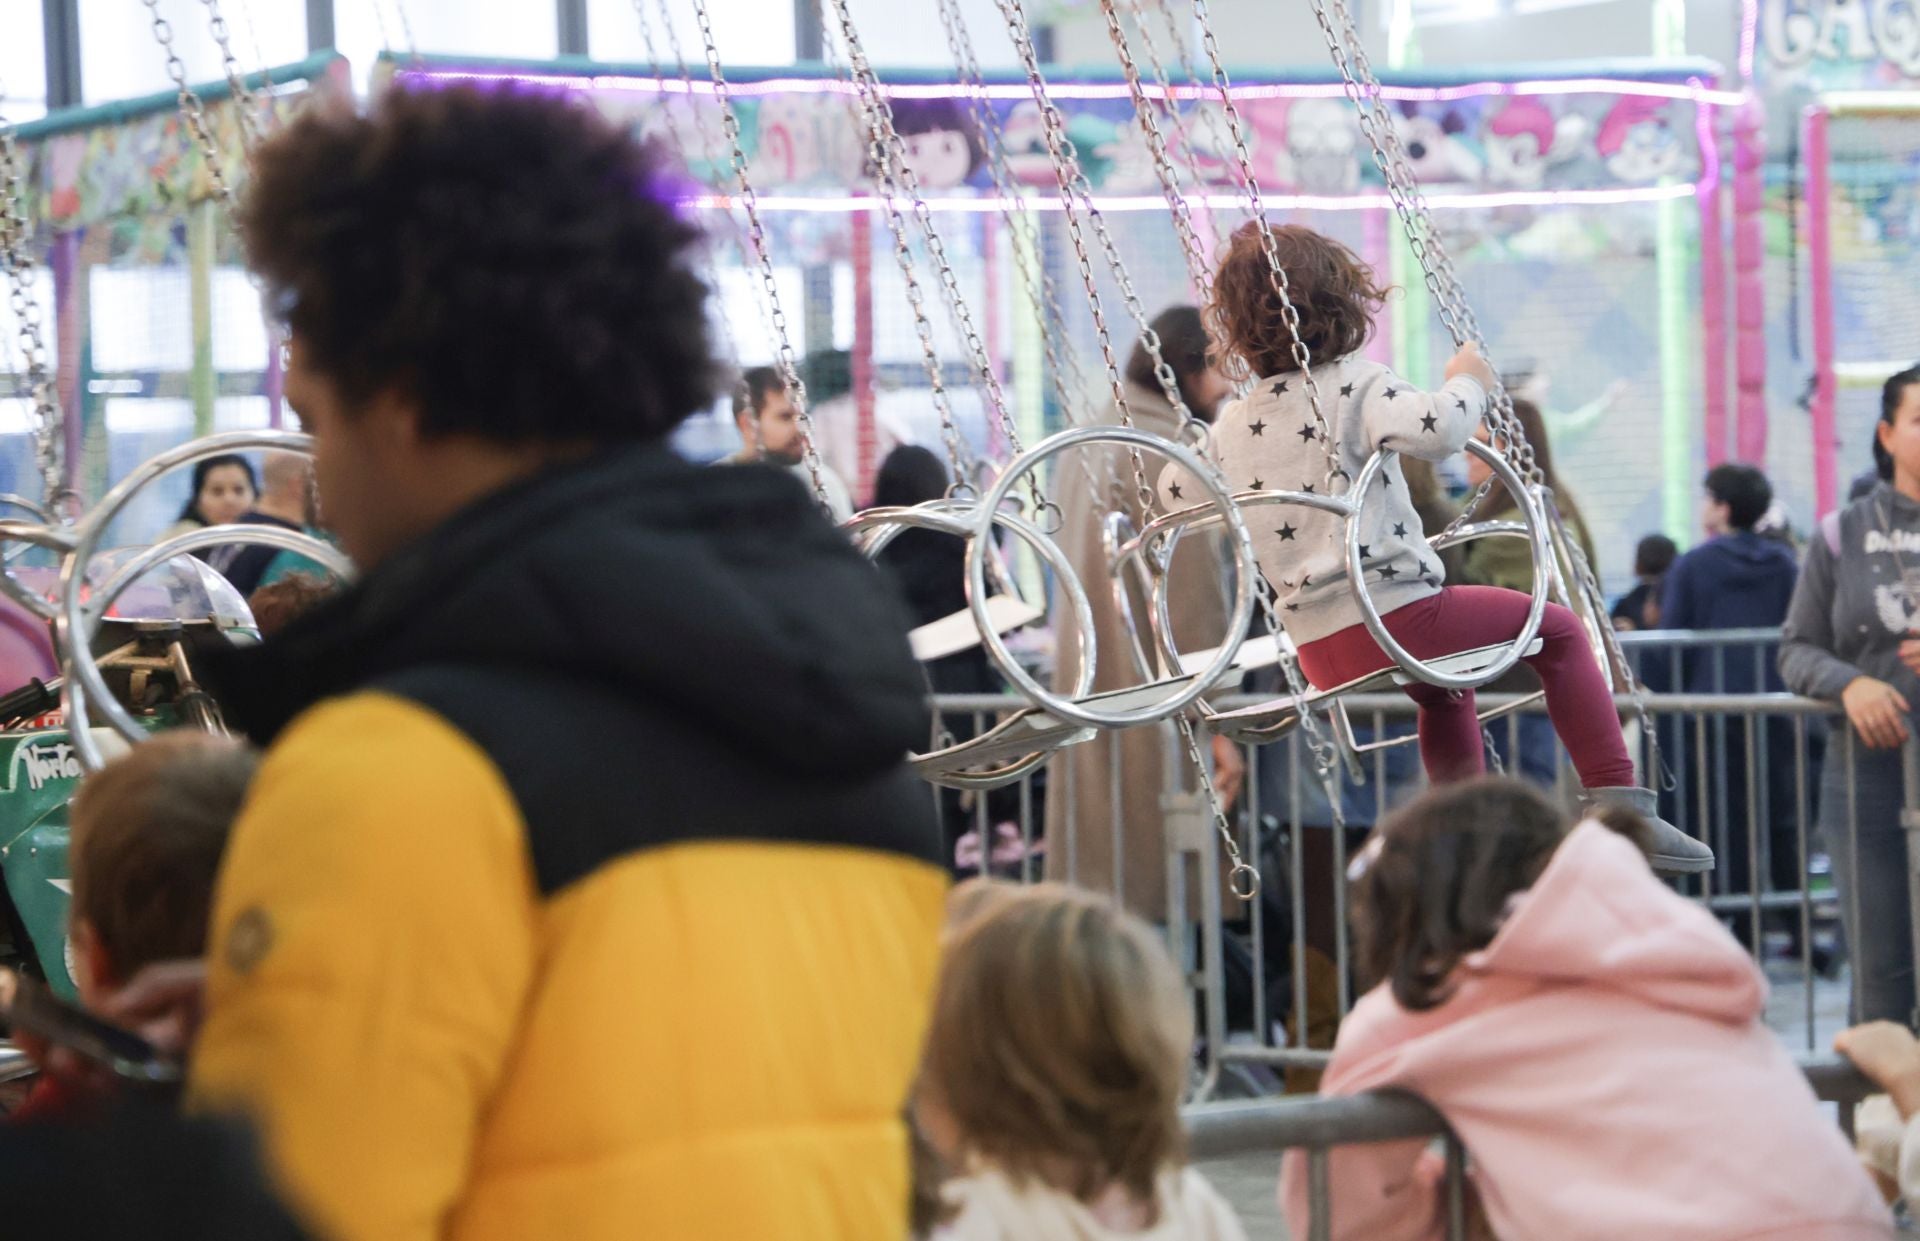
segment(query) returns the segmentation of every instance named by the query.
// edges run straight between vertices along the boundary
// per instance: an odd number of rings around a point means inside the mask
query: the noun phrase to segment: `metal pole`
[[[310,54],[332,49],[336,44],[334,0],[306,0],[305,6],[308,50]]]
[[[1807,234],[1815,390],[1809,412],[1813,439],[1815,512],[1821,514],[1834,510],[1838,493],[1835,356],[1828,136],[1828,111],[1817,105],[1806,111],[1804,148],[1807,173]]]
[[[825,60],[824,33],[824,20],[819,0],[794,0],[795,60],[804,63],[817,63]]]
[[[79,0],[42,0],[47,111],[80,106],[84,102],[83,91],[79,12]]]
[[[589,31],[587,5],[586,0],[556,0],[557,43],[559,55],[589,55]]]

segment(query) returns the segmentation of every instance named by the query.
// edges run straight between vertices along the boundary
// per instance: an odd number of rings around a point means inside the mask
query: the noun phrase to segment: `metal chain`
[[[166,55],[168,74],[175,86],[179,111],[200,148],[217,197],[230,216],[235,207],[234,192],[226,176],[224,157],[211,131],[203,101],[189,86],[185,66],[174,47],[172,26],[160,15],[158,0],[141,0],[150,13],[152,32]]]
[[[1108,381],[1123,426],[1133,427],[1132,413],[1076,207],[1085,212],[1121,292],[1123,302],[1141,330],[1141,341],[1154,361],[1156,377],[1182,423],[1193,419],[1180,393],[1175,374],[1164,358],[1160,341],[1145,314],[1098,207],[1094,204],[1092,188],[1079,162],[1077,148],[1066,132],[1065,122],[1054,103],[1039,65],[1021,0],[996,0],[1024,67],[1035,102],[1041,113],[1043,133],[1057,182],[1067,224],[1107,372]],[[1152,512],[1157,496],[1147,484],[1138,450],[1129,448],[1136,492],[1142,511]]]
[[[1198,82],[1197,66],[1187,36],[1181,31],[1173,6],[1159,2],[1156,6],[1165,18],[1168,36],[1176,61],[1190,82]],[[1214,110],[1196,102],[1195,108],[1215,149],[1223,151],[1231,147],[1219,116]],[[1129,0],[1134,10],[1150,60],[1162,85],[1168,87],[1168,100],[1173,98],[1164,70],[1160,66],[1151,30],[1139,8],[1140,0]],[[1196,184],[1204,184],[1194,153],[1190,136],[1184,144]],[[1209,211],[1217,240],[1225,238],[1216,213]]]
[[[749,234],[772,319],[777,346],[777,364],[797,414],[804,461],[818,502],[832,517],[832,510],[796,355],[778,295],[776,275],[759,212],[757,196],[748,175],[746,158],[741,141],[741,129],[719,58],[706,0],[692,0],[705,48],[709,71],[722,109],[723,128],[729,145],[732,169],[749,225]]]
[[[965,94],[971,118],[982,136],[1001,218],[1010,238],[1014,264],[1028,300],[1042,320],[1042,344],[1048,374],[1063,412],[1070,424],[1086,424],[1092,419],[1083,406],[1088,384],[1066,325],[1052,276],[1019,241],[1027,232],[1027,220],[1013,209],[1020,196],[1007,161],[1003,127],[985,98],[984,82],[966,23],[956,0],[936,0],[950,50],[967,89]]]
[[[1147,141],[1149,150],[1188,270],[1189,277],[1202,305],[1212,301],[1212,281],[1207,259],[1193,223],[1190,208],[1151,103],[1148,99],[1114,0],[1101,0],[1100,6],[1127,82],[1137,121]]]
[[[236,112],[243,151],[251,153],[263,137],[259,122],[259,99],[247,83],[245,75],[232,47],[229,29],[219,6],[219,0],[202,0],[207,12],[211,34],[222,55],[223,70],[231,91],[231,96]]]
[[[1386,111],[1382,94],[1346,0],[1312,0],[1316,19],[1343,78],[1347,94],[1360,111],[1363,130],[1433,295],[1456,346],[1472,342],[1492,367],[1489,347],[1438,231],[1423,192],[1407,160],[1403,142]],[[1546,508],[1554,506],[1552,492],[1496,368],[1489,431],[1504,442],[1509,459]],[[1628,687],[1637,720],[1651,737],[1653,733],[1643,687],[1634,675],[1612,626],[1603,622],[1595,626],[1602,634],[1602,645]],[[1599,598],[1598,579],[1576,538],[1562,539],[1581,589],[1592,598]],[[1494,482],[1489,477],[1445,532],[1451,533],[1467,522]],[[1337,35],[1329,14],[1329,5],[1341,24]]]
[[[661,20],[666,29],[687,110],[693,120],[703,161],[712,162],[720,144],[699,108],[695,106],[691,71],[663,0],[658,0]],[[633,0],[633,6],[655,78],[664,78],[663,63],[658,52],[651,21],[646,10],[646,0]],[[726,231],[740,257],[742,270],[752,271],[756,265],[745,230],[731,207],[721,209],[727,224]],[[662,106],[668,137],[690,175],[693,165],[692,153],[662,93]],[[750,298],[768,341],[776,337],[771,316],[761,295]],[[744,357],[725,311],[719,315],[723,335],[728,341],[736,363],[744,363]],[[715,295],[721,290],[721,274],[717,258],[710,247],[703,247]],[[760,452],[758,422],[754,423],[755,453]]]
[[[993,413],[1014,457],[1023,451],[1022,439],[986,346],[960,288],[945,247],[906,155],[905,146],[894,125],[892,111],[853,26],[847,0],[833,0],[855,81],[867,109],[875,148],[876,175],[881,179],[896,237],[897,256],[905,263],[909,259],[895,196],[902,191],[908,197],[928,255],[936,269],[947,309],[958,326]],[[1046,497],[1038,471],[1029,471],[1027,487],[1036,515],[1058,521],[1058,511]],[[939,369],[929,338],[923,340],[935,370]],[[971,484],[956,484],[971,490]]]
[[[1340,465],[1318,386],[1311,372],[1312,360],[1301,333],[1299,314],[1291,296],[1290,280],[1278,254],[1277,245],[1265,211],[1239,112],[1233,101],[1229,76],[1225,70],[1204,0],[1192,1],[1235,154],[1236,163],[1244,183],[1250,209],[1268,265],[1270,283],[1280,300],[1282,319],[1289,332],[1292,359],[1301,375],[1315,429],[1321,443],[1327,468],[1324,483],[1330,494],[1342,494],[1350,480]]]
[[[1257,867],[1244,859],[1198,742],[1194,723],[1190,717],[1182,715],[1175,722],[1192,769],[1195,773],[1214,825],[1227,853],[1229,890],[1241,901],[1250,901],[1259,895],[1262,878]]]
[[[44,497],[50,508],[64,489],[60,438],[63,416],[45,342],[40,306],[33,294],[32,277],[36,266],[31,251],[24,163],[11,121],[0,115],[0,259],[4,259],[9,285],[9,306],[17,326],[33,412],[33,433],[36,461],[41,477]]]
[[[1492,367],[1489,345],[1477,322],[1410,164],[1345,0],[1333,0],[1331,13],[1338,15],[1340,30],[1336,32],[1327,0],[1312,0],[1317,22],[1343,80],[1345,91],[1358,110],[1360,127],[1387,188],[1441,320],[1457,347],[1473,343]],[[1507,444],[1507,454],[1524,479],[1538,486],[1545,478],[1513,410],[1511,397],[1496,372],[1488,416],[1489,431]],[[1491,477],[1479,487],[1444,533],[1452,534],[1470,521],[1493,488]]]
[[[970,452],[959,430],[944,383],[942,365],[936,348],[904,218],[898,202],[907,189],[898,177],[904,166],[904,148],[895,149],[899,139],[892,126],[891,113],[881,98],[854,33],[844,0],[832,0],[848,49],[854,83],[861,101],[868,142],[868,155],[876,185],[885,204],[897,264],[901,272],[920,345],[931,394],[954,477],[949,496],[972,495]]]
[[[1197,193],[1204,193],[1208,182],[1201,169],[1191,140],[1184,135],[1187,128],[1183,121],[1173,83],[1159,52],[1143,0],[1126,0],[1127,7],[1161,96],[1159,111],[1180,139],[1175,144],[1180,152],[1189,183]],[[1219,214],[1206,207],[1209,234],[1216,246],[1224,242]],[[1218,121],[1210,110],[1200,107],[1196,109],[1217,132]],[[1172,22],[1171,14],[1163,3],[1156,6]],[[1175,44],[1183,52],[1184,45]]]
[[[657,80],[664,80],[664,66],[657,49],[651,22],[646,11],[646,0],[633,0],[633,7],[647,55],[651,74]],[[662,113],[666,119],[666,133],[682,166],[691,177],[693,166],[692,153],[666,105],[666,97],[663,91],[660,96]],[[722,284],[720,269],[709,237],[705,237],[699,248],[706,276],[715,301],[720,297]],[[745,361],[723,305],[716,315],[724,349],[736,368],[742,367]],[[687,88],[686,97],[691,104],[691,78],[683,58],[680,63],[682,81]],[[727,212],[729,231],[744,248],[731,213]],[[703,143],[702,159],[709,158],[712,153],[711,143]],[[764,318],[765,312],[756,297],[755,305]],[[702,124],[702,140],[708,136]],[[770,339],[773,334],[769,323],[767,333]]]

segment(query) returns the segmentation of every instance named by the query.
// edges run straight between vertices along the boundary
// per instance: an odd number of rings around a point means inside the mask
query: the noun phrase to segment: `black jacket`
[[[308,705],[361,688],[380,687],[430,706],[485,749],[505,775],[527,819],[536,866],[549,890],[627,849],[664,842],[656,833],[821,839],[934,858],[937,846],[930,799],[902,762],[928,736],[924,679],[905,642],[909,621],[889,585],[823,518],[789,473],[759,466],[703,471],[660,447],[630,448],[540,475],[478,501],[262,646],[231,652],[204,670],[230,721],[264,746]]]

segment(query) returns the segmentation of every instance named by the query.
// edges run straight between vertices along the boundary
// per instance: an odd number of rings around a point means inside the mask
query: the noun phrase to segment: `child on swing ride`
[[[1230,374],[1255,380],[1248,395],[1224,404],[1212,433],[1219,465],[1235,491],[1276,489],[1325,494],[1335,478],[1355,479],[1377,448],[1436,462],[1462,451],[1490,408],[1495,373],[1471,344],[1454,354],[1438,392],[1422,392],[1360,353],[1385,294],[1369,268],[1341,243],[1298,225],[1272,228],[1276,257],[1287,275],[1324,427],[1316,417],[1257,224],[1250,222],[1236,232],[1216,274],[1209,314]],[[1421,661],[1514,642],[1524,626],[1531,602],[1525,593],[1491,587],[1448,586],[1399,470],[1390,459],[1364,500],[1360,538],[1365,584],[1389,634]],[[1297,647],[1300,670],[1314,687],[1325,690],[1386,669],[1393,663],[1366,628],[1346,570],[1343,519],[1298,505],[1249,509],[1249,527],[1259,568],[1274,590],[1280,621]],[[1605,676],[1574,613],[1550,602],[1539,625],[1540,650],[1525,658],[1544,684],[1548,714],[1581,779],[1584,803],[1627,805],[1655,825],[1654,868],[1674,874],[1710,870],[1714,857],[1704,845],[1656,818],[1654,792],[1638,786]],[[1404,689],[1418,706],[1419,749],[1429,778],[1438,784],[1481,775],[1485,759],[1474,693],[1413,682]],[[1178,485],[1161,480],[1168,504],[1181,505]]]

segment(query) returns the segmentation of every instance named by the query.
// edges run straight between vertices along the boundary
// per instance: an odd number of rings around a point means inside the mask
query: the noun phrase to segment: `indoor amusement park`
[[[1852,1241],[1920,1234],[1920,291],[1920,0],[0,0],[0,1239],[30,1241]]]

